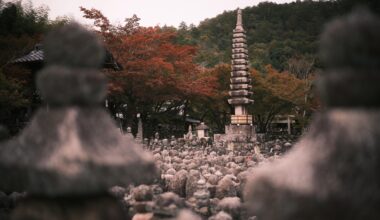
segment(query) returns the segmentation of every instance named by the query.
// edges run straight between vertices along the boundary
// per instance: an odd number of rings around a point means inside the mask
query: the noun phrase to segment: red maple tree
[[[95,28],[102,38],[108,50],[110,50],[116,59],[123,67],[123,71],[107,71],[106,73],[110,80],[110,99],[113,103],[111,107],[112,111],[125,113],[130,118],[138,112],[142,114],[143,120],[158,114],[162,116],[165,112],[176,113],[181,112],[184,117],[192,100],[216,95],[216,77],[203,70],[193,61],[197,48],[193,46],[180,44],[176,42],[176,32],[170,28],[150,27],[141,27],[137,24],[139,20],[135,15],[131,18],[126,19],[124,25],[112,25],[106,17],[99,11],[95,9],[86,9],[81,7],[84,17],[92,20]],[[172,115],[174,119],[176,115]]]

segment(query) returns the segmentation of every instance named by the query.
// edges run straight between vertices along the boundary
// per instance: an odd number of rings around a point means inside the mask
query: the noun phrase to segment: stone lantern
[[[126,186],[133,183],[152,182],[157,175],[153,157],[142,149],[134,140],[116,131],[116,124],[102,106],[107,90],[107,84],[105,76],[98,71],[105,52],[95,34],[88,31],[77,24],[71,23],[60,28],[46,37],[45,47],[45,68],[37,75],[37,84],[42,96],[49,106],[48,110],[42,108],[38,110],[27,127],[16,137],[7,142],[0,144],[0,172],[3,176],[0,180],[0,189],[7,192],[16,191],[27,191],[28,197],[21,201],[12,214],[11,220],[95,220],[106,219],[121,220],[126,218],[116,198],[110,196],[109,189],[115,185]]]
[[[326,219],[375,220],[380,219],[380,175],[379,171],[380,165],[380,84],[380,18],[362,8],[347,16],[339,18],[328,24],[320,39],[320,57],[326,69],[320,73],[317,85],[321,100],[325,107],[322,111],[315,115],[307,133],[299,140],[285,156],[275,162],[266,164],[254,170],[254,174],[250,176],[245,189],[244,199],[248,212],[259,219],[282,220],[305,219]]]
[[[201,124],[196,127],[196,130],[198,139],[204,138],[208,139],[209,137],[209,128],[203,121]]]

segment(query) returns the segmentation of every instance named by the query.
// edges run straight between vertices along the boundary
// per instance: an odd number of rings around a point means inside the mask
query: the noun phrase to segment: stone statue
[[[256,170],[246,188],[245,199],[251,212],[259,219],[281,220],[294,219],[380,219],[380,176],[379,172],[380,156],[380,88],[379,84],[380,80],[380,18],[362,9],[330,23],[322,35],[320,52],[322,61],[326,64],[326,70],[321,75],[318,87],[326,109],[315,117],[308,132],[290,151],[287,155],[272,164],[268,164]]]
[[[97,71],[104,58],[104,50],[95,34],[88,31],[77,24],[71,23],[60,28],[47,36],[44,45],[46,67],[37,75],[37,84],[43,99],[49,105],[49,110],[39,109],[29,124],[18,137],[0,145],[0,171],[2,175],[0,182],[0,188],[6,191],[27,191],[30,195],[14,212],[12,219],[65,220],[71,219],[94,220],[107,216],[108,219],[124,219],[123,213],[116,200],[108,194],[108,189],[113,186],[153,181],[156,176],[156,170],[152,156],[145,152],[130,139],[117,132],[114,121],[101,106],[106,93],[107,82],[104,75]]]

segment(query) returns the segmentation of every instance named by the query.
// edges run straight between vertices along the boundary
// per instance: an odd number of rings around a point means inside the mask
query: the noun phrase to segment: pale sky
[[[181,21],[185,21],[188,25],[192,23],[196,25],[201,21],[207,18],[211,18],[225,11],[234,10],[239,7],[244,8],[248,6],[253,6],[265,1],[259,0],[31,0],[34,7],[45,5],[49,7],[50,11],[49,14],[51,19],[54,19],[58,16],[65,16],[63,15],[74,17],[77,21],[87,23],[79,9],[79,5],[89,9],[94,8],[98,9],[112,22],[123,22],[125,18],[130,17],[135,13],[140,19],[140,25],[145,26],[166,25],[178,27]],[[272,2],[281,3],[291,2],[295,0],[268,0]]]

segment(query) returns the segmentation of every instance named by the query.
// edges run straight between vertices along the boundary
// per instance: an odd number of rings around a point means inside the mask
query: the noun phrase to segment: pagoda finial
[[[237,18],[236,29],[243,29],[242,18],[242,11],[239,7],[237,10]]]

